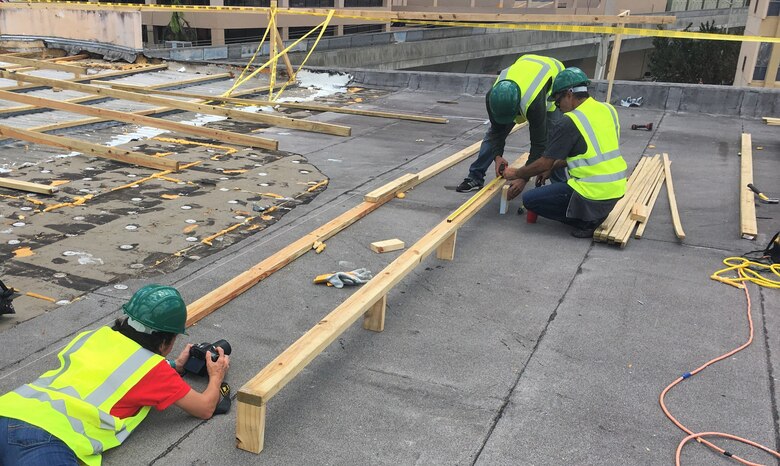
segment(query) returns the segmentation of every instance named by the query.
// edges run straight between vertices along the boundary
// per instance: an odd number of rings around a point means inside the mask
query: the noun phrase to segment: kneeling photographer
[[[229,368],[230,345],[223,340],[215,344],[187,345],[174,361],[164,359],[171,353],[178,334],[185,334],[186,306],[176,288],[158,285],[147,285],[140,289],[122,307],[126,316],[117,320],[113,327],[105,327],[81,333],[59,353],[60,367],[45,373],[35,381],[24,385],[0,397],[0,465],[38,465],[42,464],[77,465],[79,460],[88,465],[100,465],[102,458],[101,453],[122,443],[146,416],[152,407],[161,411],[174,404],[196,418],[207,419],[218,413],[226,412],[230,405],[229,388],[223,382]],[[202,359],[202,373],[209,376],[208,386],[201,392],[192,389],[181,377],[187,367],[197,366]]]

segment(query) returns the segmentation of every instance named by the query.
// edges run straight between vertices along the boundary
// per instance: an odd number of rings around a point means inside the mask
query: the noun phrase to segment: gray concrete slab
[[[776,196],[780,151],[774,130],[754,120],[621,108],[623,152],[631,166],[643,155],[669,152],[686,240],[680,243],[674,236],[663,190],[643,240],[632,240],[625,249],[571,238],[566,227],[541,219],[533,225],[513,213],[519,202],[512,201],[509,215],[499,216],[496,198],[459,231],[454,262],[429,257],[389,293],[385,332],[373,333],[353,325],[269,402],[265,450],[258,456],[235,448],[235,411],[202,423],[175,409],[154,413],[122,446],[105,454],[105,465],[177,464],[669,464],[682,434],[658,408],[658,393],[679,375],[745,341],[747,333],[743,292],[708,279],[725,257],[763,246],[777,226],[777,207],[758,205],[760,237],[754,242],[739,239],[737,200],[740,132],[753,133],[756,183]],[[437,103],[454,99],[443,92],[396,91],[378,100],[400,111],[438,110],[458,116],[445,126],[395,122],[332,114],[316,115],[314,119],[354,125],[355,136],[334,143],[331,137],[276,130],[332,181],[326,191],[267,229],[199,260],[186,262],[166,275],[125,282],[127,290],[104,286],[83,301],[39,316],[2,333],[21,353],[0,359],[0,388],[5,392],[54,364],[56,350],[79,329],[109,322],[119,304],[149,279],[177,285],[190,302],[361,201],[362,194],[407,171],[417,171],[480,139],[485,128],[483,95],[457,95],[457,105]],[[368,249],[369,242],[396,237],[411,245],[469,197],[444,188],[463,179],[469,160],[412,189],[404,200],[395,199],[328,241],[323,254],[307,253],[192,327],[187,340],[197,342],[227,338],[234,348],[228,380],[235,390],[352,293],[310,283],[318,273],[364,267],[378,273],[401,252],[378,255]],[[750,288],[757,337],[750,348],[686,381],[672,391],[667,402],[674,415],[695,430],[722,430],[778,448],[776,384],[780,301],[775,291]],[[685,464],[726,464],[723,460],[696,444],[684,450]],[[528,148],[527,129],[512,136],[506,147],[509,157]],[[767,462],[766,456],[730,443],[727,448],[754,461]],[[630,124],[653,121],[654,131],[630,131]],[[187,378],[198,389],[205,381]]]

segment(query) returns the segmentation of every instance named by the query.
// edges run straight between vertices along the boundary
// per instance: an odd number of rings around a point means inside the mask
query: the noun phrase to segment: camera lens
[[[211,349],[212,353],[212,361],[216,362],[219,356],[216,348],[222,348],[225,355],[230,355],[232,349],[230,344],[226,340],[222,339],[213,344]]]

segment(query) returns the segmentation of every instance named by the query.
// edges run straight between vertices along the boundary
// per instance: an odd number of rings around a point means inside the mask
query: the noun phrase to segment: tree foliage
[[[658,81],[681,83],[720,84],[729,85],[733,83],[740,49],[740,42],[734,42],[710,40],[682,39],[657,37],[653,39],[654,50],[651,54],[649,68],[654,79]],[[726,34],[726,30],[715,25],[714,21],[700,24],[699,32],[718,34]],[[689,31],[692,23],[683,30]]]

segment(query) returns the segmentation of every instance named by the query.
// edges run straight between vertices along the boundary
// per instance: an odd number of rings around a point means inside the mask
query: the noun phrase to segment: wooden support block
[[[398,193],[405,191],[416,182],[418,178],[418,174],[406,174],[370,192],[364,196],[364,201],[369,202],[383,202],[392,198]]]
[[[753,183],[752,144],[752,138],[750,133],[742,133],[741,144],[740,181],[739,189],[740,197],[740,234],[742,238],[753,240],[758,235],[754,193],[746,186]]]
[[[387,298],[384,294],[379,300],[370,307],[368,311],[365,311],[363,325],[364,329],[376,332],[382,332],[384,328]]]
[[[506,185],[502,187],[499,209],[499,214],[502,215],[506,214],[508,207],[508,191],[510,187],[509,185]]]
[[[23,191],[50,195],[57,191],[58,188],[51,186],[8,178],[0,178],[0,187],[1,187]]]
[[[642,223],[646,222],[647,218],[647,208],[644,204],[635,203],[632,207],[630,215],[630,219],[638,222]]]
[[[394,251],[402,249],[405,247],[405,243],[397,238],[396,239],[392,239],[374,242],[370,244],[370,249],[377,253],[381,253]]]
[[[767,117],[763,117],[763,119],[767,125],[771,125],[775,126],[780,125],[780,118]]]
[[[254,453],[260,453],[264,446],[264,438],[266,411],[266,404],[262,403],[258,405],[252,404],[242,400],[240,392],[237,401],[236,437],[237,447],[244,450]]]
[[[667,187],[667,193],[668,195],[673,224],[676,236],[680,239],[685,239],[685,234],[682,228],[681,222],[677,206],[676,198],[673,186],[669,158],[667,153],[663,153],[665,179]]]
[[[86,142],[74,139],[51,135],[0,125],[0,136],[17,139],[40,144],[63,148],[81,153],[87,156],[99,157],[140,166],[162,170],[179,171],[179,162],[174,160],[154,157],[141,153],[124,150]]]
[[[436,251],[437,258],[441,260],[454,260],[457,231],[455,231],[447,238],[441,244]]]

